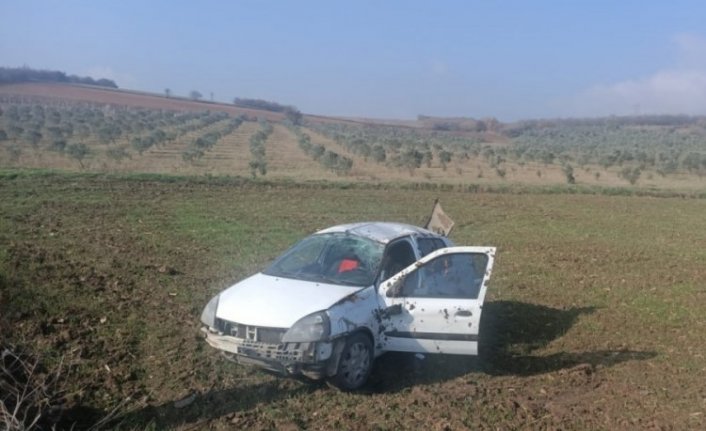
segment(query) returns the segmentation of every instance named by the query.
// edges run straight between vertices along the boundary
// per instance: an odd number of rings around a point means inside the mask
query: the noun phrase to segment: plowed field
[[[114,411],[109,427],[127,429],[608,429],[705,429],[706,419],[706,200],[692,199],[582,195],[422,192],[394,188],[342,188],[199,178],[108,177],[99,175],[5,172],[0,175],[0,344],[19,346],[40,358],[48,371],[62,363],[63,427],[83,429]],[[208,298],[226,286],[263,268],[271,259],[301,237],[328,225],[364,220],[390,220],[419,224],[437,196],[458,225],[451,238],[458,244],[497,245],[498,253],[481,324],[480,357],[385,355],[377,363],[370,383],[361,393],[345,394],[323,385],[281,378],[224,361],[199,335],[199,315]]]

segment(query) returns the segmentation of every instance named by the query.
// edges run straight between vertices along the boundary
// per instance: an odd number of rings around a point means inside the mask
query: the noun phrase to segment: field
[[[32,83],[0,85],[0,167],[54,169],[65,171],[229,176],[262,176],[274,180],[383,184],[393,183],[464,186],[510,186],[522,185],[549,187],[566,184],[594,188],[624,188],[640,191],[685,192],[698,194],[706,188],[706,119],[695,117],[633,117],[590,120],[539,121],[504,124],[491,120],[421,118],[416,121],[388,123],[304,115],[300,124],[294,124],[281,113],[134,92],[68,85]],[[272,129],[267,134],[252,147],[258,131]]]
[[[201,101],[196,101],[175,97],[169,98],[149,93],[144,93],[98,87],[69,85],[53,83],[18,83],[0,85],[0,95],[7,95],[24,100],[34,101],[38,99],[62,104],[73,103],[87,103],[103,105],[161,110],[188,111],[203,111],[207,110],[227,113],[233,115],[247,115],[264,117],[270,120],[278,120],[282,118],[282,114],[275,114],[264,111],[247,109],[224,104]]]
[[[59,388],[65,408],[62,426],[83,429],[108,415],[108,426],[124,429],[620,429],[704,429],[706,425],[706,270],[706,199],[570,194],[571,186],[563,186],[562,193],[542,193],[543,189],[503,189],[503,193],[464,192],[457,189],[425,191],[396,184],[317,183],[251,180],[235,177],[173,176],[0,170],[0,344],[16,346],[42,361],[41,374],[62,367]],[[371,382],[362,393],[344,394],[324,385],[279,378],[225,361],[200,338],[198,317],[208,298],[229,284],[256,271],[300,237],[332,224],[364,220],[392,220],[420,224],[437,196],[458,225],[450,237],[458,244],[495,245],[498,253],[481,324],[480,357],[384,355],[377,364]],[[289,132],[276,126],[273,134]]]

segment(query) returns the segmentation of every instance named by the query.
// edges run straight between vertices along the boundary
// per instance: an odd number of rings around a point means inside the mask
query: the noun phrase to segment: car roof
[[[422,236],[440,237],[436,234],[423,228],[402,223],[384,222],[361,222],[356,223],[337,225],[317,232],[317,234],[328,233],[348,233],[367,238],[383,243],[387,243],[397,238],[415,234]]]

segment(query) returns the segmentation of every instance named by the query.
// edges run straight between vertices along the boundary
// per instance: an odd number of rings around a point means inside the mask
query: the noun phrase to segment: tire
[[[336,375],[332,377],[329,381],[332,385],[343,391],[354,391],[359,389],[365,385],[371,372],[374,358],[372,342],[368,336],[362,333],[356,333],[347,338],[339,360]]]

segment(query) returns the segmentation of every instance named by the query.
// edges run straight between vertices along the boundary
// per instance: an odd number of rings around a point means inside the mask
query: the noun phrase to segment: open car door
[[[484,299],[493,264],[495,247],[450,247],[438,250],[424,257],[388,280],[382,282],[378,290],[382,308],[381,315],[382,342],[385,350],[394,351],[477,355],[478,349],[479,324]]]

